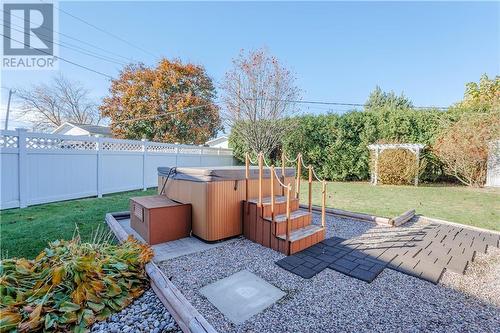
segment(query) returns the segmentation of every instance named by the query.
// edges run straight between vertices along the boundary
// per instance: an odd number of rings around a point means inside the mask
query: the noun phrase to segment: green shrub
[[[414,153],[405,149],[389,149],[381,152],[378,159],[378,178],[380,183],[385,184],[400,185],[407,184],[412,184],[418,171],[417,161]]]

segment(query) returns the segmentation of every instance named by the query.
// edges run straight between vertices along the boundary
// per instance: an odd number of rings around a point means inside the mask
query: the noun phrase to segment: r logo
[[[4,55],[12,56],[33,55],[52,56],[54,53],[54,23],[53,4],[29,4],[5,3],[3,7],[3,45]]]

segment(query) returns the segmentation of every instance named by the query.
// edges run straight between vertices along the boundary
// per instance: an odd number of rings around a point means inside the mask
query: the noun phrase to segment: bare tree
[[[16,94],[22,101],[21,114],[17,114],[19,119],[27,120],[34,123],[34,128],[38,130],[47,130],[51,128],[59,126],[65,122],[72,122],[82,124],[97,124],[102,120],[96,104],[90,97],[88,91],[80,82],[70,81],[61,75],[53,78],[49,84],[41,84],[33,86],[29,89],[18,89]]]
[[[223,100],[225,105],[223,116],[225,122],[243,141],[246,147],[254,153],[261,151],[268,156],[279,146],[284,135],[289,130],[282,120],[296,112],[294,100],[299,98],[300,91],[295,84],[295,78],[289,70],[282,66],[278,60],[264,49],[260,49],[246,53],[242,51],[237,58],[233,60],[233,68],[226,73],[222,88],[224,92]]]

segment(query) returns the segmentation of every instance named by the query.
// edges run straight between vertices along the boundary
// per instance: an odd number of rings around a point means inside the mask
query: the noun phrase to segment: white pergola
[[[380,153],[388,149],[404,149],[408,150],[412,152],[416,155],[417,169],[418,170],[420,157],[420,151],[426,146],[422,144],[418,144],[405,143],[401,144],[372,144],[367,147],[372,151],[374,151],[375,155],[374,167],[371,171],[371,182],[373,185],[377,185],[378,179],[378,161]],[[415,186],[418,186],[418,172],[417,172],[415,176]]]

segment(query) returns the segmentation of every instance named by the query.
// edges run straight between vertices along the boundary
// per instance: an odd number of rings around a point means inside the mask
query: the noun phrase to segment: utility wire
[[[67,15],[95,29],[116,39],[143,52],[158,58],[158,55],[132,43],[121,37],[114,34],[95,25],[81,18],[76,16],[69,12],[60,8],[55,5],[53,5],[55,8]],[[39,1],[43,2],[45,1],[41,0]]]
[[[324,105],[347,106],[353,106],[364,107],[368,106],[367,104],[357,103],[330,102],[317,101],[297,100],[281,99],[259,98],[245,98],[248,100],[263,100],[279,102],[285,102],[301,104],[317,104]],[[445,110],[450,108],[449,107],[429,106],[414,106],[411,108],[420,109],[428,109],[430,108],[441,109]]]
[[[199,109],[212,105],[213,104],[206,104],[198,106],[185,108],[174,112],[169,112],[164,114],[148,116],[129,119],[118,121],[114,121],[113,124],[116,124],[125,123],[143,120],[158,118],[162,118],[168,116],[172,116],[178,114],[196,110]]]
[[[89,51],[73,44],[67,43],[64,44],[53,41],[51,42],[53,43],[60,46],[80,53],[89,56],[102,60],[123,66],[127,65],[126,63],[117,61],[104,55],[100,55],[100,54]],[[29,36],[29,33],[23,31],[15,28],[10,27],[4,24],[2,25],[5,27],[10,28],[14,30],[22,33],[25,35]],[[40,34],[40,36],[46,37],[50,37],[49,36],[42,34]],[[20,27],[19,26],[14,24],[14,26]]]
[[[73,65],[92,72],[100,75],[110,79],[113,79],[113,77],[109,75],[99,71],[93,69],[86,66],[61,57],[59,56],[55,56],[41,49],[36,49],[39,51],[47,55],[52,56],[65,62],[69,63]],[[5,37],[11,40],[22,44],[25,46],[30,46],[22,42],[17,40],[3,34],[0,34],[0,35]]]
[[[136,60],[132,59],[111,51],[105,49],[101,47],[96,45],[74,37],[64,33],[42,26],[41,28],[50,32],[56,33],[59,35],[78,42],[112,55],[123,59],[127,62],[133,62],[133,61],[137,62]],[[10,13],[10,15],[30,23],[33,24],[33,22],[22,17],[14,14],[15,13]],[[103,55],[101,56],[116,60],[118,62],[122,61],[124,60],[119,60],[115,58],[109,56]],[[24,27],[12,23],[10,24],[16,26],[19,28],[24,29]],[[87,49],[81,48],[83,50],[90,52],[94,52]],[[6,13],[1,8],[0,11]],[[66,42],[67,45],[73,45],[71,44]],[[49,37],[48,35],[44,35],[45,37]],[[78,47],[77,45],[73,47]]]

